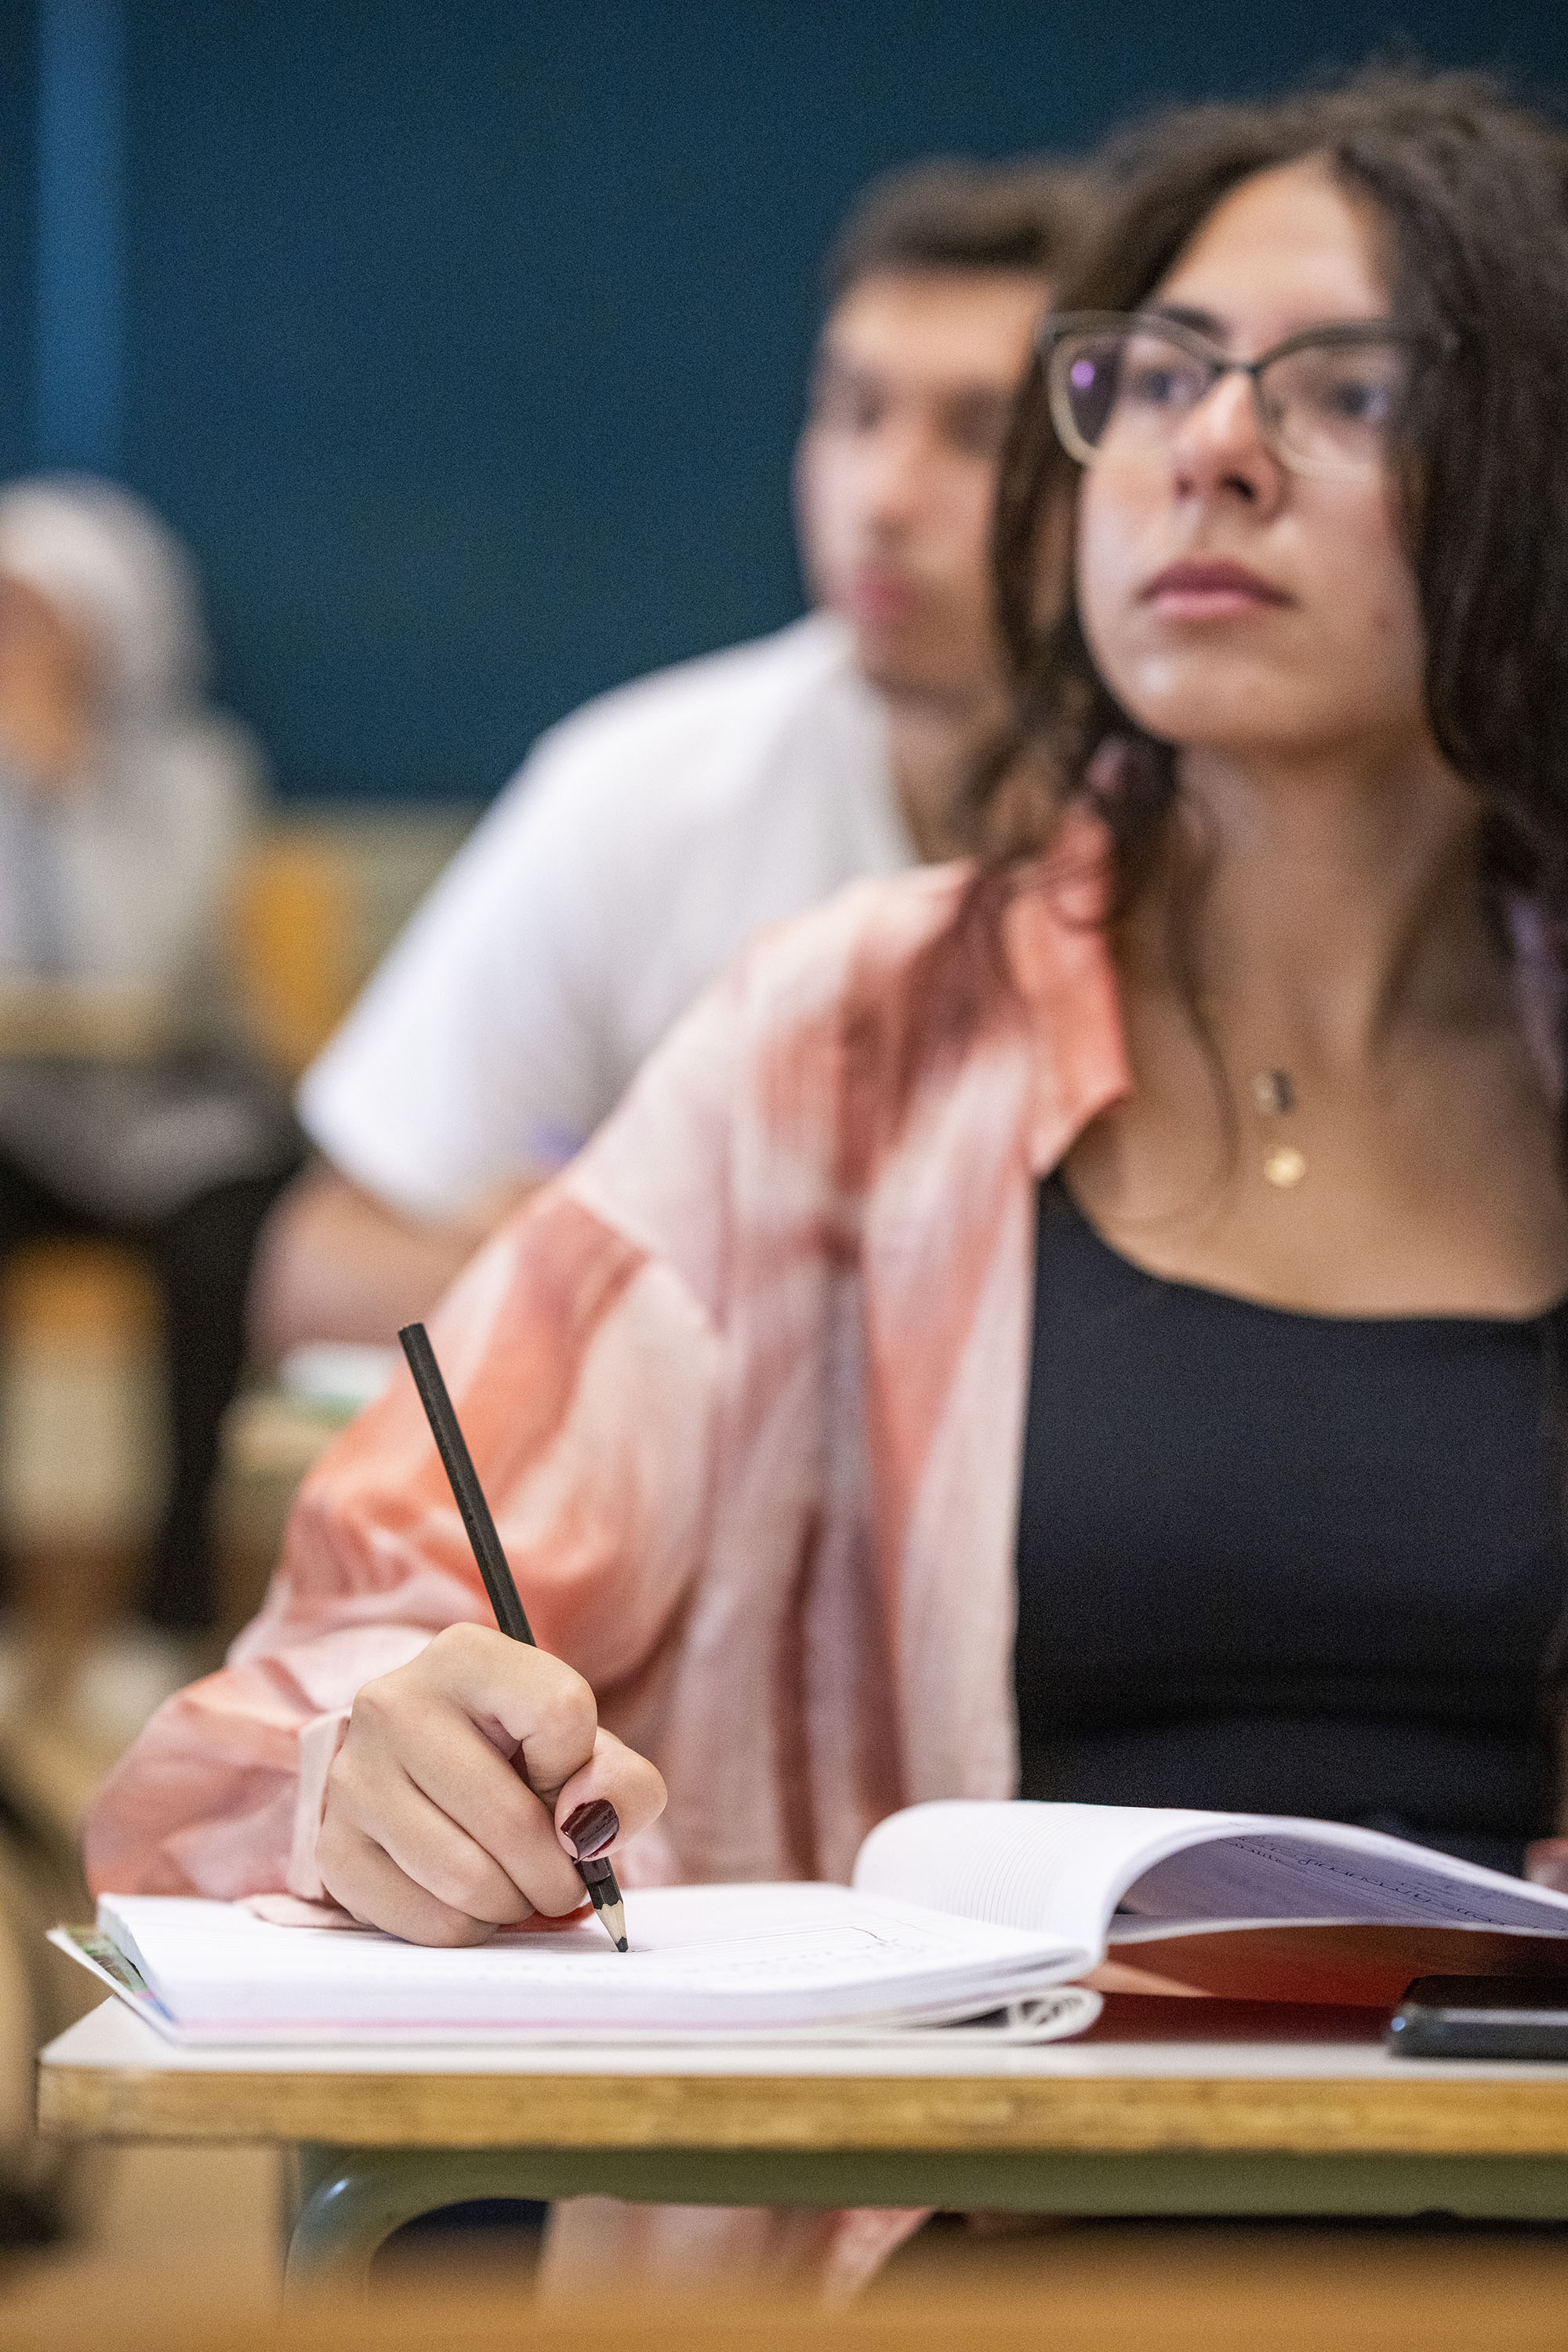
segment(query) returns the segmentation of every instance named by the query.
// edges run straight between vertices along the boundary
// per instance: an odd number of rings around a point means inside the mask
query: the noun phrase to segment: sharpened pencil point
[[[604,1904],[597,1913],[618,1950],[625,1953],[629,1948],[626,1927],[624,1906],[619,1900]]]

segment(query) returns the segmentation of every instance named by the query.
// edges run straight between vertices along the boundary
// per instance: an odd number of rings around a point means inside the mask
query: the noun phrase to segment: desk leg
[[[550,2192],[530,2181],[528,2157],[511,2149],[466,2151],[350,2147],[307,2145],[295,2149],[299,2196],[285,2258],[286,2295],[325,2285],[353,2289],[367,2284],[371,2263],[382,2245],[403,2224],[449,2205],[482,2198],[547,2198]]]

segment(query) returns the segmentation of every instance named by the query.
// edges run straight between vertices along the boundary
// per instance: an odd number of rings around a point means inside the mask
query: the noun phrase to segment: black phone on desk
[[[1521,1979],[1427,1977],[1412,1982],[1385,2030],[1385,2040],[1395,2056],[1471,2060],[1568,2061],[1568,1978]]]

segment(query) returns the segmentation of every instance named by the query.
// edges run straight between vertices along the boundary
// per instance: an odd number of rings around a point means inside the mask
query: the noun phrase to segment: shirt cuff
[[[316,1866],[315,1850],[323,1815],[328,1775],[347,1731],[350,1710],[346,1707],[309,1720],[297,1733],[298,1777],[293,1830],[285,1883],[289,1893],[308,1899],[321,1900],[327,1894]]]

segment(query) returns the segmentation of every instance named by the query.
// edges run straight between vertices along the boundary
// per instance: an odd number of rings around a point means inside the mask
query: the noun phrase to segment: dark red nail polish
[[[585,1860],[600,1853],[614,1841],[619,1831],[618,1816],[613,1804],[603,1798],[580,1805],[560,1826],[578,1860]]]

